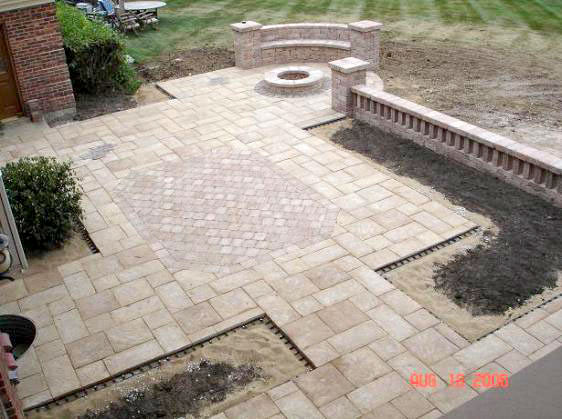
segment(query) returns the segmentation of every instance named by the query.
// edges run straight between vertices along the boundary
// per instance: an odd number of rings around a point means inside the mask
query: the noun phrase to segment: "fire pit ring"
[[[304,66],[286,66],[277,68],[266,73],[264,79],[266,85],[272,90],[278,93],[288,93],[305,92],[322,88],[324,77],[323,71]]]

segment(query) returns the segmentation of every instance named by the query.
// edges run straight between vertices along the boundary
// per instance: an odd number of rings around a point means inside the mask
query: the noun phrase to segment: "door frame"
[[[18,76],[15,70],[15,66],[13,61],[13,57],[11,53],[10,46],[7,35],[6,24],[0,21],[0,34],[1,40],[6,47],[9,69],[11,72],[14,81],[18,103],[21,110],[12,117],[20,117],[24,115],[25,111],[20,89],[19,83]]]

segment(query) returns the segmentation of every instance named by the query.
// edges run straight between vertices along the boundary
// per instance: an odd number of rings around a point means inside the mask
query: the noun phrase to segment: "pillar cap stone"
[[[368,69],[371,67],[371,63],[354,57],[349,57],[333,61],[328,63],[331,69],[342,73],[346,74]]]
[[[244,21],[236,23],[230,25],[232,29],[233,30],[237,32],[245,32],[254,31],[260,29],[263,25],[259,23],[252,21]]]
[[[362,20],[364,21],[352,22],[354,23],[349,23],[348,26],[350,29],[362,32],[369,32],[377,30],[380,30],[383,26],[383,24],[378,22],[367,20]]]

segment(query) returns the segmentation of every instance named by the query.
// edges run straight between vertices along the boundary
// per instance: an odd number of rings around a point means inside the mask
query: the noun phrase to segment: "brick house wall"
[[[26,4],[25,0],[12,10],[0,11],[0,25],[3,29],[5,39],[11,56],[21,103],[26,113],[29,114],[29,100],[38,99],[40,108],[44,113],[59,116],[75,113],[75,100],[67,66],[61,33],[56,16],[55,4],[52,0],[28,2],[31,6],[21,8],[21,4]]]

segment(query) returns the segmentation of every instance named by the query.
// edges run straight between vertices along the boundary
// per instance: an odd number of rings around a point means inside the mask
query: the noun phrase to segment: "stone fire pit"
[[[266,73],[264,79],[265,83],[270,91],[283,94],[302,93],[316,90],[322,88],[324,77],[323,71],[304,66],[283,66],[275,69]]]

